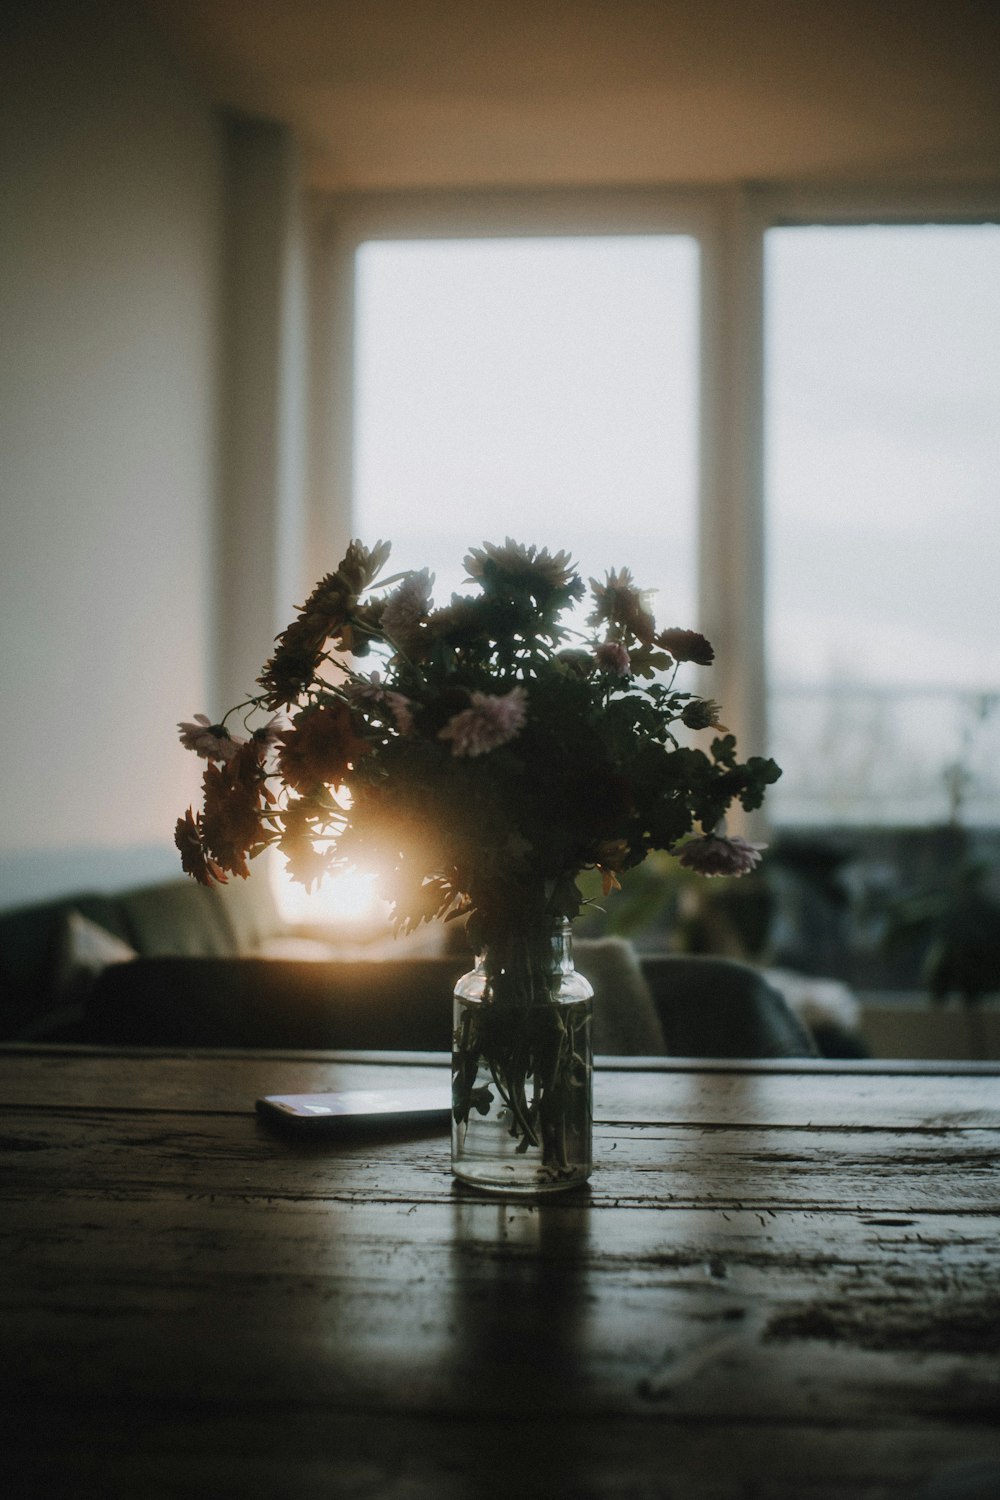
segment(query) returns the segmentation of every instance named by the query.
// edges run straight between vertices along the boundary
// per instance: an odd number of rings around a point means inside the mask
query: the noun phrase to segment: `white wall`
[[[4,719],[0,837],[0,906],[87,884],[117,885],[177,868],[171,844],[173,821],[197,792],[197,765],[179,749],[174,723],[211,703],[222,172],[221,130],[211,111],[131,5],[109,0],[16,0],[3,6],[0,91],[0,702]]]
[[[226,126],[226,233],[220,487],[220,544],[217,580],[220,619],[216,634],[218,703],[228,708],[245,700],[276,638],[316,580],[303,572],[308,326],[308,232],[304,217],[297,145],[287,127],[272,122],[235,117]]]

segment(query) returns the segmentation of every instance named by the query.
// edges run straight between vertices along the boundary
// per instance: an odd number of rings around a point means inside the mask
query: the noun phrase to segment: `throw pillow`
[[[574,965],[589,980],[594,989],[593,1047],[595,1053],[623,1056],[661,1056],[666,1054],[665,1038],[653,998],[635,951],[626,940],[619,938],[576,940],[573,945]]]

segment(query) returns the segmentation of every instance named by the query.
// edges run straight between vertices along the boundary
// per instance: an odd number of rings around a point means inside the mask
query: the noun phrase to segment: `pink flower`
[[[358,705],[367,704],[377,706],[385,702],[387,695],[385,686],[378,671],[373,671],[368,677],[361,676],[346,683],[343,688],[344,694],[352,704]]]
[[[598,646],[595,651],[595,658],[599,667],[608,672],[623,677],[629,675],[631,668],[631,663],[629,655],[625,647],[619,642],[609,640]]]
[[[729,837],[712,833],[698,837],[692,837],[673,851],[682,867],[692,870],[705,877],[730,876],[740,876],[748,873],[760,862],[760,853],[767,845],[751,843],[738,836]]]
[[[372,707],[378,709],[388,709],[398,733],[408,735],[413,731],[413,719],[412,702],[404,695],[387,688],[378,671],[374,671],[367,677],[359,677],[345,684],[343,691],[350,702],[359,707]]]
[[[504,695],[489,695],[477,692],[472,693],[470,707],[454,715],[439,732],[439,739],[452,741],[452,755],[471,758],[491,751],[514,739],[523,726],[526,718],[526,694],[524,688],[516,687]]]
[[[383,698],[392,715],[395,726],[400,735],[405,736],[412,733],[414,723],[411,700],[396,691],[384,692]]]
[[[235,755],[242,741],[232,737],[224,725],[212,723],[205,714],[195,714],[194,722],[182,721],[178,723],[180,741],[185,748],[192,750],[200,757],[212,761],[226,762]]]

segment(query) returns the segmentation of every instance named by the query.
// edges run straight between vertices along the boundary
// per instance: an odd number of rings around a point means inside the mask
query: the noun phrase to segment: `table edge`
[[[1000,1076],[1000,1061],[875,1059],[781,1058],[756,1059],[655,1056],[624,1056],[601,1054],[594,1059],[598,1071],[679,1073],[880,1075]],[[448,1067],[451,1055],[443,1052],[412,1051],[146,1047],[4,1041],[0,1043],[0,1058],[146,1058],[151,1059],[260,1061],[267,1059],[336,1064],[355,1064],[408,1067]]]

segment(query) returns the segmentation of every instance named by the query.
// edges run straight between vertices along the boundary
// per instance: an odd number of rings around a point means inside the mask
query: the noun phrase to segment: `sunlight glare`
[[[286,869],[277,870],[276,895],[283,919],[291,923],[329,926],[347,929],[373,926],[385,920],[388,905],[377,896],[375,874],[350,871],[327,876],[310,892],[292,878]]]

